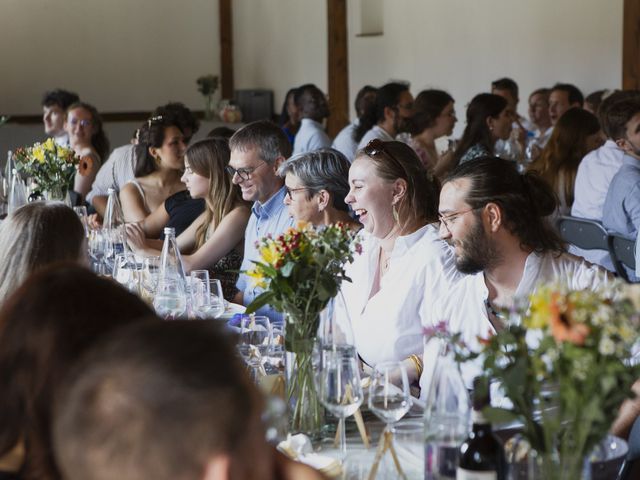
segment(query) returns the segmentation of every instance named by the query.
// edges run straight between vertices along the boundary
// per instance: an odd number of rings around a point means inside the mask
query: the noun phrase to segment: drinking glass
[[[86,206],[74,206],[73,209],[74,211],[77,215],[83,226],[85,232],[85,236],[88,237],[89,235],[89,231],[87,219],[88,217]]]
[[[272,334],[271,325],[268,317],[264,316],[243,316],[240,321],[238,348],[246,363],[250,366],[255,377],[257,372],[264,374],[263,368],[263,363],[270,350],[272,342]]]
[[[134,256],[131,254],[124,253],[116,255],[114,260],[113,271],[113,278],[132,292],[137,293],[139,292],[139,288],[142,266],[137,263]]]
[[[210,306],[211,302],[210,282],[208,270],[193,270],[190,274],[190,282],[191,306],[193,314],[198,318],[205,318]]]
[[[163,278],[158,284],[154,300],[154,307],[158,315],[168,320],[175,319],[185,314],[187,304],[187,300],[183,280],[177,278]]]
[[[151,256],[145,258],[143,262],[142,279],[142,287],[149,295],[154,296],[158,282],[160,267],[160,256]]]
[[[346,457],[346,447],[345,418],[354,414],[363,402],[363,395],[357,359],[350,351],[335,350],[326,354],[317,382],[319,399],[324,406],[339,419],[340,441],[340,455],[342,462]]]
[[[384,362],[376,365],[372,372],[369,390],[369,409],[383,421],[387,424],[385,429],[390,430],[391,425],[400,420],[409,410],[411,406],[410,388],[407,373],[404,365],[400,362]]]
[[[219,279],[211,279],[209,283],[210,287],[210,303],[209,310],[207,315],[208,317],[219,318],[225,311],[226,307],[221,283]]]
[[[106,275],[104,260],[106,248],[106,240],[101,229],[93,229],[89,231],[88,243],[89,253],[92,263],[92,268],[94,272],[100,275]]]

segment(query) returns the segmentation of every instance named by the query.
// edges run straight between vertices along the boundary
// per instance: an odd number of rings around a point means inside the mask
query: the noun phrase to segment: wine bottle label
[[[497,480],[497,473],[494,471],[473,471],[465,469],[458,467],[456,473],[456,480]]]

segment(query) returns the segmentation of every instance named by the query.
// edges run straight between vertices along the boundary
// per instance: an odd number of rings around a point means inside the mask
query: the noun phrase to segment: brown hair
[[[74,211],[62,203],[53,203],[35,202],[23,206],[7,217],[0,228],[0,286],[0,304],[33,272],[57,261],[79,261],[83,253],[85,234],[83,226]]]
[[[219,137],[213,137],[196,142],[187,149],[186,158],[190,168],[198,175],[209,178],[209,186],[206,201],[205,221],[198,228],[196,234],[196,247],[198,248],[205,243],[207,231],[210,225],[218,226],[224,216],[231,212],[235,207],[243,202],[239,187],[232,182],[232,177],[225,172],[225,167],[229,164],[230,152],[227,139]]]
[[[52,453],[51,429],[54,394],[64,376],[84,351],[107,333],[119,326],[131,323],[136,318],[153,315],[146,304],[111,280],[99,278],[87,269],[71,264],[61,264],[35,274],[6,301],[0,313],[0,418],[0,455],[4,455],[23,440],[26,451],[24,468],[24,479],[56,479],[60,478]]]
[[[210,322],[178,321],[173,322],[141,323],[120,330],[91,352],[67,379],[58,400],[54,426],[55,453],[66,479],[101,480],[118,478],[137,479],[173,479],[200,478],[213,455],[228,454],[232,460],[232,478],[265,478],[269,474],[259,470],[254,457],[248,463],[246,455],[254,449],[266,448],[263,431],[251,429],[257,420],[261,403],[256,390],[239,359],[229,333],[221,325]]]
[[[495,203],[500,207],[507,230],[519,238],[521,245],[532,249],[537,253],[553,252],[557,253],[565,251],[564,242],[545,217],[552,214],[557,206],[556,197],[550,186],[534,172],[519,173],[514,162],[490,156],[483,156],[459,165],[446,179],[444,183],[467,177],[471,184],[465,200],[470,207],[478,210],[489,203]]]
[[[529,166],[530,170],[536,171],[557,193],[562,192],[568,206],[572,205],[574,198],[574,185],[578,167],[582,159],[587,153],[587,137],[600,131],[601,127],[596,116],[585,110],[573,108],[566,111],[559,119],[547,144],[538,159]],[[562,178],[562,184],[559,183]]]
[[[96,151],[100,158],[101,162],[105,162],[109,152],[109,141],[104,131],[102,119],[98,111],[94,106],[84,102],[77,101],[71,104],[66,111],[65,120],[70,111],[79,108],[83,109],[89,112],[92,118],[93,125],[95,130],[91,138],[91,144]]]
[[[425,169],[414,150],[403,142],[395,141],[384,142],[379,140],[373,140],[366,147],[358,152],[357,158],[365,157],[374,162],[378,175],[382,178],[392,182],[398,179],[403,179],[407,185],[406,193],[400,201],[397,209],[399,222],[403,229],[422,226],[437,221],[440,187],[439,181]],[[382,148],[374,153],[369,153],[373,146],[378,144],[382,145]]]

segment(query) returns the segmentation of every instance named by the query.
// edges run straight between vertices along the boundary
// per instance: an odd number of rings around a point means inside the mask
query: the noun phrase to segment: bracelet
[[[423,364],[422,360],[418,355],[414,354],[413,354],[408,357],[407,357],[414,365],[416,369],[418,379],[418,381],[421,376],[423,371]]]

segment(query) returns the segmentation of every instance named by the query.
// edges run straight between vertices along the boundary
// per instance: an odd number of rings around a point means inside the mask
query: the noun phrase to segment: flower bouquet
[[[19,147],[14,154],[16,170],[26,177],[30,177],[37,183],[39,188],[52,197],[58,199],[63,199],[79,163],[80,159],[76,156],[73,150],[56,144],[53,138],[49,138],[43,143],[37,143],[31,147]]]
[[[622,287],[617,283],[608,289],[597,292],[587,291],[573,291],[557,286],[543,286],[531,295],[529,310],[519,312],[521,321],[512,324],[483,342],[481,356],[486,374],[499,382],[504,393],[512,403],[511,408],[491,408],[487,415],[495,422],[516,421],[523,423],[523,436],[537,456],[535,469],[542,479],[581,478],[585,458],[607,434],[623,401],[632,396],[631,386],[639,378],[640,367],[632,363],[632,347],[635,342],[638,322],[637,311],[629,297],[620,293]]]
[[[287,360],[287,397],[290,408],[290,423],[292,431],[317,434],[322,426],[323,412],[315,391],[312,354],[319,323],[320,313],[337,293],[343,280],[349,280],[345,273],[345,263],[353,261],[353,251],[360,251],[360,246],[355,240],[356,234],[342,223],[316,229],[310,224],[300,224],[295,228],[291,228],[277,238],[267,237],[258,242],[261,260],[254,262],[255,266],[246,272],[258,286],[265,289],[247,308],[247,313],[254,312],[267,303],[285,314],[285,349],[288,353]]]

